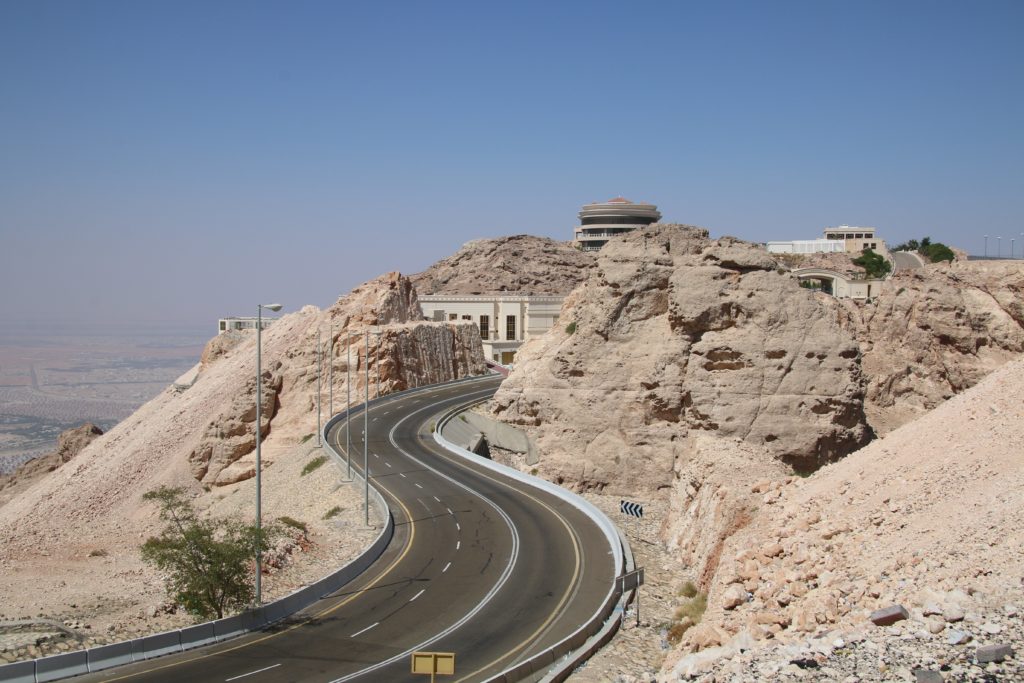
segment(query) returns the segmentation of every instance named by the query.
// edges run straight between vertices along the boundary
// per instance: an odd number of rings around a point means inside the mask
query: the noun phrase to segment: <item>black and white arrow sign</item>
[[[630,502],[623,500],[620,503],[620,511],[625,514],[640,518],[643,518],[643,506],[640,504]]]

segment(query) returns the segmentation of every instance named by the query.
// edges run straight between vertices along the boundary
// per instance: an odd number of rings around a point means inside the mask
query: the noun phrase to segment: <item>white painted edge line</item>
[[[230,678],[225,679],[225,683],[243,678],[249,676],[273,669],[281,666],[281,662],[258,670],[253,671]]]
[[[377,626],[381,622],[375,622],[375,623],[351,635],[350,638],[353,638],[362,634],[372,629]]]

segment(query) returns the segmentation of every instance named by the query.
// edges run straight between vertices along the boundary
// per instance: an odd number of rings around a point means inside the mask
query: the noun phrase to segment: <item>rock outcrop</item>
[[[910,660],[895,652],[911,644],[951,662],[962,660],[962,645],[973,638],[980,646],[1020,631],[1017,610],[1024,567],[1024,464],[1018,445],[1024,424],[1024,360],[1018,359],[998,369],[974,387],[839,462],[826,467],[804,479],[762,482],[750,492],[759,496],[766,486],[772,495],[764,500],[749,523],[726,541],[711,587],[704,623],[727,634],[791,647],[819,635],[810,648],[825,646],[819,666],[833,666],[830,656],[837,644],[894,635],[885,659]],[[702,647],[689,632],[665,669],[680,674],[696,661],[683,655]],[[904,605],[908,619],[893,633],[879,627],[879,610]],[[838,653],[835,662],[855,656],[870,663],[879,658],[876,651]],[[760,658],[769,664],[785,654]]]
[[[347,377],[352,381],[353,401],[362,401],[366,377],[369,373],[371,395],[386,393],[484,372],[478,329],[472,323],[425,323],[410,279],[395,272],[359,286],[322,313],[312,308],[302,310],[307,319],[302,329],[291,329],[296,345],[283,355],[265,355],[263,363],[261,423],[264,439],[283,425],[287,431],[296,413],[304,416],[316,411],[317,363],[317,330],[323,347],[320,374],[322,412],[326,417],[329,382],[333,377],[340,407]],[[233,379],[236,390],[211,418],[188,457],[193,477],[207,485],[226,486],[255,476],[255,399],[256,379],[252,376]],[[222,343],[211,342],[204,353],[204,375],[224,359],[231,359],[240,353],[245,360],[252,356],[255,335],[242,335],[242,339],[230,339]],[[266,343],[272,345],[282,321],[277,321],[264,332]],[[281,420],[277,417],[282,404],[288,405]],[[369,350],[369,367],[365,361]]]
[[[569,243],[527,235],[515,235],[501,238],[475,240],[468,242],[454,255],[437,262],[428,269],[411,277],[419,294],[490,294],[504,292],[534,294],[565,295],[584,280],[595,262],[594,253],[577,250]]]
[[[81,426],[63,431],[58,437],[57,450],[53,452],[26,462],[9,475],[0,475],[0,506],[2,504],[46,474],[55,470],[71,460],[95,439],[105,433],[93,423],[86,423]]]
[[[711,240],[702,228],[658,224],[612,241],[599,253],[597,265],[586,282],[568,298],[560,318],[569,324],[523,346],[515,370],[496,395],[492,410],[499,419],[529,428],[542,454],[541,468],[551,479],[583,488],[614,486],[625,491],[650,490],[670,486],[678,442],[692,432],[742,439],[801,469],[813,469],[857,449],[871,438],[863,413],[864,382],[858,345],[814,295],[803,289],[759,247],[730,238]]]
[[[1024,351],[1024,269],[1020,261],[958,261],[951,264],[931,264],[922,269],[900,272],[884,283],[871,304],[846,300],[839,301],[820,295],[825,303],[836,308],[839,324],[857,338],[863,353],[862,367],[867,378],[866,407],[871,425],[881,434],[908,422],[979,382],[982,378]]]

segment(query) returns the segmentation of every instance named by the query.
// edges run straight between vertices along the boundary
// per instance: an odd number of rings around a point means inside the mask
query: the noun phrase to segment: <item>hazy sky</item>
[[[875,226],[891,242],[927,235],[980,254],[983,233],[1024,249],[1024,2],[538,2],[129,2],[2,0],[0,4],[0,288],[6,320],[55,318],[211,324],[222,314],[252,314],[259,301],[280,300],[290,311],[306,303],[326,305],[358,283],[389,270],[416,272],[474,238],[526,232],[570,240],[580,204],[620,195],[658,204],[667,221],[690,223],[751,240],[810,238],[838,223]]]

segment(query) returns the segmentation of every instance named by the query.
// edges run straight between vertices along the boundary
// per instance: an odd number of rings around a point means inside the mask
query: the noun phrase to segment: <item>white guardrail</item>
[[[0,666],[0,681],[7,683],[38,683],[105,670],[113,667],[185,651],[237,637],[252,631],[257,631],[313,605],[321,599],[333,593],[365,571],[384,551],[392,539],[394,531],[393,515],[377,488],[371,487],[371,501],[385,523],[374,542],[360,555],[345,566],[321,579],[282,598],[234,616],[122,642]],[[328,451],[340,465],[344,465],[341,455],[331,447],[326,438],[327,432],[347,415],[343,411],[329,420],[323,428],[323,441]],[[352,408],[351,415],[361,413],[365,406],[361,405]]]
[[[534,673],[548,671],[541,681],[548,682],[562,681],[570,675],[573,669],[588,658],[610,639],[619,626],[626,607],[633,598],[635,591],[620,597],[613,582],[604,600],[592,617],[569,636],[546,650],[487,679],[487,683],[512,683]],[[550,482],[480,456],[445,439],[443,435],[444,426],[467,408],[465,406],[448,412],[438,422],[434,432],[434,440],[447,450],[479,466],[546,492],[572,505],[589,517],[601,529],[612,550],[613,564],[616,574],[635,569],[635,564],[628,542],[603,512],[584,498]]]

